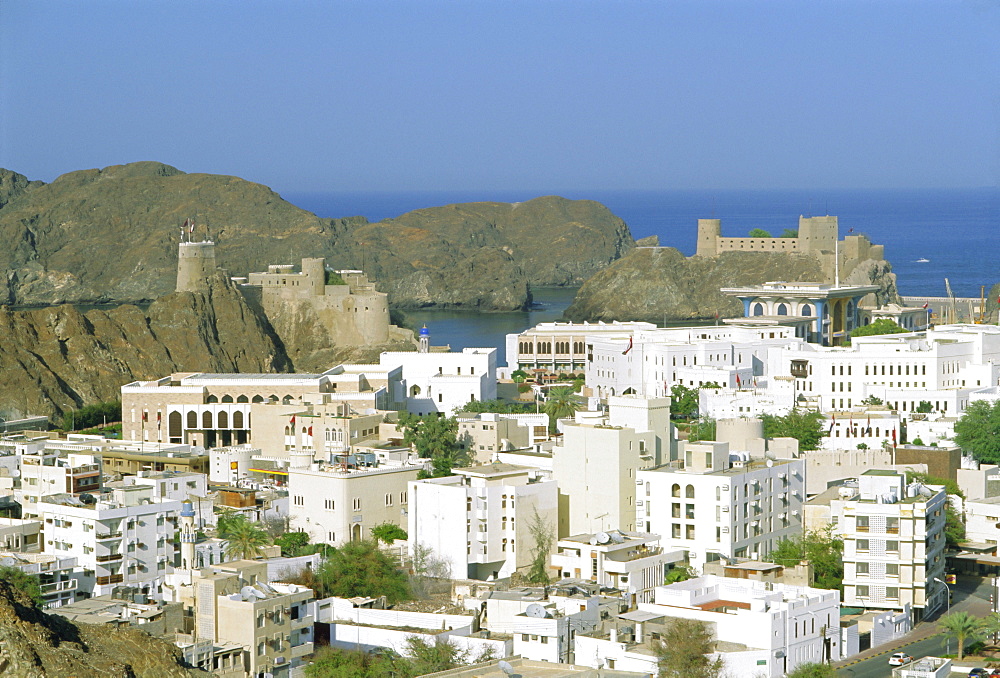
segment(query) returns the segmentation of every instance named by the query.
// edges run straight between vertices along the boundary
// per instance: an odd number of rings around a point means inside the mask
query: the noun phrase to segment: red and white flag
[[[741,379],[739,373],[738,375],[737,373],[736,378],[737,389],[741,388]]]
[[[293,426],[294,426],[296,422],[296,418],[293,414],[290,420],[290,425]]]
[[[622,356],[627,354],[632,350],[633,346],[633,338],[629,336],[629,342],[628,346],[625,351],[622,352]]]
[[[188,230],[189,234],[193,233],[193,232],[195,228],[195,222],[189,218],[188,223]]]
[[[926,310],[927,309],[929,305],[928,303],[924,303],[922,308]]]

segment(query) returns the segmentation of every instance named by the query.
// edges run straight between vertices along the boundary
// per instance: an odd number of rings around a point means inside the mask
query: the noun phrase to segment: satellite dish
[[[79,496],[80,501],[86,505],[96,504],[96,499],[92,494],[88,493],[81,493]]]
[[[607,533],[603,532],[599,532],[596,537],[598,544],[607,544],[612,539]]]
[[[774,461],[770,458],[766,460],[766,467],[770,468],[773,467],[774,463]]]
[[[536,603],[532,603],[527,607],[525,612],[526,616],[533,618],[548,618],[548,612],[543,606]]]
[[[623,535],[619,532],[612,532],[608,534],[614,543],[619,544],[624,543],[625,540]]]
[[[240,593],[241,596],[244,601],[251,601],[256,598],[260,597],[259,592],[252,586],[245,586],[241,588]]]
[[[595,546],[599,543],[596,536],[593,537],[591,537],[590,542],[589,540],[590,545]]]
[[[501,660],[498,665],[500,669],[505,675],[510,676],[514,676],[515,674],[513,666],[507,661]]]
[[[0,565],[5,566],[15,566],[18,562],[16,558],[9,556],[0,557]]]

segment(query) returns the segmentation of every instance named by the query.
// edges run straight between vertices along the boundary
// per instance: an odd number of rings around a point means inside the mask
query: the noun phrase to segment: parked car
[[[913,661],[913,657],[903,652],[899,652],[892,654],[889,658],[889,665],[894,666],[900,666]]]
[[[990,678],[991,673],[988,669],[982,668],[977,667],[970,670],[968,677],[971,678]]]

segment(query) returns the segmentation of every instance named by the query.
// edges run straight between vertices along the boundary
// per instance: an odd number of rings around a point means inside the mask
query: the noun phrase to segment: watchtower
[[[717,256],[718,252],[718,240],[721,236],[721,219],[698,219],[698,236],[697,241],[696,256],[711,257]]]
[[[213,241],[205,241],[201,242],[179,242],[179,254],[176,291],[181,292],[191,292],[206,291],[208,284],[208,280],[216,271],[216,263]]]

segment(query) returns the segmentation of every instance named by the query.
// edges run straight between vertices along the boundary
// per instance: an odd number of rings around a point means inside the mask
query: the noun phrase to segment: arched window
[[[227,394],[222,397],[221,402],[224,403],[231,403],[233,402],[233,398],[231,395]]]
[[[198,429],[197,417],[197,413],[194,411],[189,411],[187,414],[187,429]]]
[[[421,392],[421,388],[417,385],[413,385],[410,389],[410,397],[415,397],[419,396]]]
[[[218,428],[223,429],[228,427],[228,413],[224,411],[218,413],[217,420]]]
[[[244,416],[242,411],[237,411],[233,413],[233,428],[244,428]]]
[[[800,310],[800,315],[809,317],[813,315],[813,311],[810,304],[803,304]]]
[[[695,489],[693,485],[687,485],[685,490],[685,494],[686,498],[691,498],[692,500],[695,496]]]
[[[239,403],[247,403],[249,398],[245,395],[241,395],[237,397],[236,402]]]
[[[758,302],[753,305],[752,312],[752,316],[760,316],[764,315],[764,309],[763,304]]]
[[[181,437],[182,421],[182,414],[178,411],[172,411],[168,416],[168,437]]]
[[[788,306],[784,303],[780,303],[777,307],[776,314],[780,316],[784,316],[788,315]]]
[[[287,405],[292,403],[292,398],[290,395],[286,395],[282,400],[282,404],[283,404]]]
[[[284,436],[288,436],[292,435],[292,431],[290,427],[285,425],[284,430]]]
[[[206,402],[210,404],[214,404],[218,402],[218,398],[213,395],[211,395],[207,397]]]
[[[676,483],[672,485],[671,492],[672,497],[681,497],[681,492],[680,485]]]
[[[255,395],[252,400],[252,404],[253,403],[259,404],[264,402],[264,398],[263,397],[259,395]]]
[[[279,399],[278,399],[277,395],[271,394],[268,398],[269,402],[273,403],[277,403]]]
[[[202,413],[202,429],[212,429],[213,427],[212,422],[213,420],[211,412],[207,411]]]

